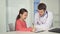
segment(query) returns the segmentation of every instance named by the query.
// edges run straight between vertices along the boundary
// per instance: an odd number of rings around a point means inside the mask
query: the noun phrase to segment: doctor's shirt
[[[52,24],[53,16],[52,12],[46,11],[44,15],[42,16],[40,16],[38,12],[36,13],[35,14],[35,19],[34,26],[36,29],[37,30],[42,30],[40,29],[45,30],[46,30],[50,28]]]

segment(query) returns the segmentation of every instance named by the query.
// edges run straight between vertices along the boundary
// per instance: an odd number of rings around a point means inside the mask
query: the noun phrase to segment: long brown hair
[[[17,21],[20,17],[20,14],[23,14],[24,12],[28,12],[26,9],[22,8],[19,10],[19,14],[18,14],[16,19]]]

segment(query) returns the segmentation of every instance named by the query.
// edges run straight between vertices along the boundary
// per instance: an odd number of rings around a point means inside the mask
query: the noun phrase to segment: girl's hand
[[[34,28],[33,27],[32,32],[35,32],[37,30]]]
[[[36,31],[36,27],[35,29],[33,22],[32,25],[32,32],[35,32]]]

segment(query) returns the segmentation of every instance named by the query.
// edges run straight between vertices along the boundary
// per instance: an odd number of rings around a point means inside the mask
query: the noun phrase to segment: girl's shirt
[[[27,28],[26,22],[25,21],[21,21],[19,18],[16,22],[16,31],[26,31],[31,32],[32,30],[32,28]]]

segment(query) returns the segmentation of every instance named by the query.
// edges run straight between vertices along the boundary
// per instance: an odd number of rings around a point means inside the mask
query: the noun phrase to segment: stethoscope
[[[47,16],[46,19],[48,18],[48,12],[46,11]]]
[[[47,14],[46,19],[48,18],[48,13],[47,10],[43,17]],[[41,25],[39,24],[41,23],[37,22],[38,25]],[[44,24],[42,21],[40,22],[43,24]],[[46,21],[45,20],[45,22],[46,22]]]

